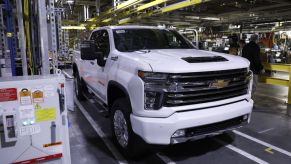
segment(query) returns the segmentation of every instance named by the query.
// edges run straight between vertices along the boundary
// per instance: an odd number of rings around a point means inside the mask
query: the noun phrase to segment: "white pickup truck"
[[[252,73],[249,69],[249,63],[246,59],[236,56],[198,50],[186,39],[176,31],[164,28],[141,26],[111,26],[99,28],[93,31],[88,41],[82,42],[80,51],[74,51],[74,59],[73,68],[75,80],[75,92],[78,99],[82,100],[84,97],[83,93],[88,91],[93,94],[107,106],[110,113],[112,132],[114,140],[122,152],[126,155],[133,155],[142,150],[138,142],[143,141],[148,144],[169,145],[219,134],[242,126],[249,123],[253,105],[253,100],[251,99]]]

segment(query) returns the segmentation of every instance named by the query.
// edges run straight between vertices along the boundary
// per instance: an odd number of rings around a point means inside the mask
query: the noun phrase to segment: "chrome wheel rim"
[[[128,145],[128,132],[127,125],[124,115],[120,110],[116,110],[114,114],[113,122],[114,124],[114,132],[117,140],[120,145],[124,148]]]

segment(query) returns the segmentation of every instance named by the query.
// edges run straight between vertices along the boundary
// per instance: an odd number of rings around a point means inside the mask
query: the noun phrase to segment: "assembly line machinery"
[[[36,75],[54,73],[58,67],[59,64],[58,57],[67,58],[69,41],[69,35],[67,30],[62,30],[62,17],[64,12],[64,8],[56,8],[53,0],[46,1],[32,0],[25,0],[21,1],[15,0],[12,1],[6,0],[4,4],[0,4],[0,65],[0,76]],[[16,10],[11,10],[11,8],[16,8]]]

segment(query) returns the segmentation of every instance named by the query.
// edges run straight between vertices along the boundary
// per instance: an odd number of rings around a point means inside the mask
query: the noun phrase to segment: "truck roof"
[[[96,30],[101,29],[105,29],[103,28],[108,29],[142,29],[140,28],[145,29],[165,29],[164,27],[150,26],[133,25],[122,25],[120,26],[106,26],[95,29]]]

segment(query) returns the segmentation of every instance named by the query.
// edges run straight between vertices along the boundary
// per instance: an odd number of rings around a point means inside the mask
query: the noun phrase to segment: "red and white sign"
[[[42,157],[32,159],[18,162],[14,162],[13,164],[32,164],[41,162],[49,160],[51,160],[63,157],[63,154],[61,153],[57,153],[59,154],[55,154]]]
[[[14,101],[17,100],[17,89],[15,88],[4,88],[0,89],[0,102],[10,101]]]

